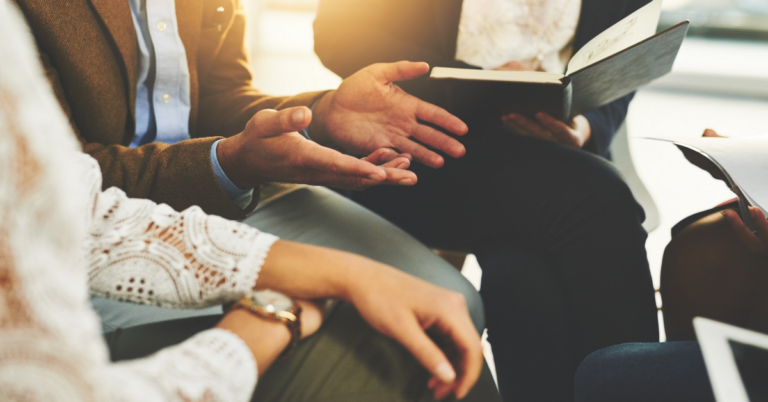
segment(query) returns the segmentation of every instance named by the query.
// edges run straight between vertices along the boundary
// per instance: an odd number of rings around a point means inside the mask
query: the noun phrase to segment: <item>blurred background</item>
[[[659,218],[647,241],[648,254],[656,286],[664,248],[670,239],[670,227],[687,216],[734,197],[724,185],[686,162],[679,151],[670,144],[647,140],[641,137],[675,138],[700,136],[705,128],[713,128],[723,135],[742,136],[768,132],[768,0],[665,0],[660,30],[686,19],[691,21],[689,36],[683,45],[672,73],[640,91],[631,106],[627,122],[631,162],[657,208]],[[312,26],[317,0],[247,0],[249,19],[249,43],[257,88],[274,95],[286,95],[309,91],[335,88],[341,81],[336,75],[325,69],[314,54]]]

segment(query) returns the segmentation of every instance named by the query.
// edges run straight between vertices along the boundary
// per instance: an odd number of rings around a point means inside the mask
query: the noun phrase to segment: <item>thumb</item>
[[[294,107],[278,111],[270,109],[259,111],[248,123],[248,128],[264,137],[268,137],[275,136],[290,132],[295,132],[305,129],[310,123],[312,119],[312,113],[308,107]]]
[[[395,63],[378,64],[373,66],[374,72],[379,80],[386,83],[408,80],[417,78],[429,72],[429,64],[422,62],[416,62],[403,61]]]

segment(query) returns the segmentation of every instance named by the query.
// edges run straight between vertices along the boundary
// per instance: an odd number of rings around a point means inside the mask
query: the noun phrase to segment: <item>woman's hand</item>
[[[556,119],[545,113],[537,113],[534,120],[519,114],[513,113],[502,117],[502,123],[508,129],[518,134],[542,140],[559,143],[578,148],[582,148],[591,136],[591,127],[588,120],[582,115],[574,117],[569,125]]]
[[[380,332],[396,340],[412,353],[433,376],[428,385],[435,391],[435,398],[439,400],[453,392],[460,399],[465,396],[478,379],[483,362],[483,357],[480,338],[471,321],[465,300],[461,294],[444,289],[389,267],[380,265],[379,269],[359,270],[357,283],[350,289],[349,300],[358,310],[365,320]],[[442,350],[433,338],[443,345]]]
[[[386,265],[355,254],[280,240],[273,245],[262,268],[256,287],[260,289],[272,289],[290,296],[304,299],[335,298],[353,303],[364,319],[380,332],[395,339],[413,354],[416,358],[434,377],[428,384],[435,389],[437,397],[442,397],[452,392],[462,399],[477,381],[482,367],[483,357],[480,338],[471,321],[463,295],[436,286]],[[431,337],[436,337],[442,348]]]
[[[745,245],[752,252],[759,255],[768,255],[768,221],[761,210],[753,207],[749,207],[751,217],[756,229],[756,233],[751,232],[741,218],[738,213],[732,210],[728,209],[721,212],[731,227],[738,237]]]

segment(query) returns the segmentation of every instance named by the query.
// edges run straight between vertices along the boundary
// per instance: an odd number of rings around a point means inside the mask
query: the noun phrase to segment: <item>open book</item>
[[[768,134],[761,134],[735,138],[714,138],[706,137],[679,139],[666,139],[648,138],[651,139],[672,142],[680,148],[685,153],[694,152],[712,164],[713,168],[702,166],[702,161],[697,160],[695,164],[711,173],[716,169],[722,174],[718,177],[726,182],[733,192],[738,195],[742,218],[749,228],[754,231],[751,218],[747,209],[747,205],[759,208],[768,216]],[[689,161],[693,158],[688,156]]]
[[[609,103],[670,72],[689,25],[688,20],[655,35],[661,11],[661,0],[654,0],[594,38],[574,55],[570,61],[565,75],[532,71],[503,71],[464,69],[434,67],[429,79],[438,80],[446,84],[448,110],[462,117],[489,117],[496,118],[512,112],[530,115],[543,111],[566,122],[575,116]]]

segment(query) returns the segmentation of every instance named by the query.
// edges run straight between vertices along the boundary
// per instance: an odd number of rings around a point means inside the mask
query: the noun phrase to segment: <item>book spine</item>
[[[573,95],[573,87],[572,82],[569,77],[564,77],[563,82],[564,86],[562,100],[563,98],[562,113],[560,117],[559,115],[560,120],[565,122],[569,122],[575,116],[571,116],[572,105]]]

